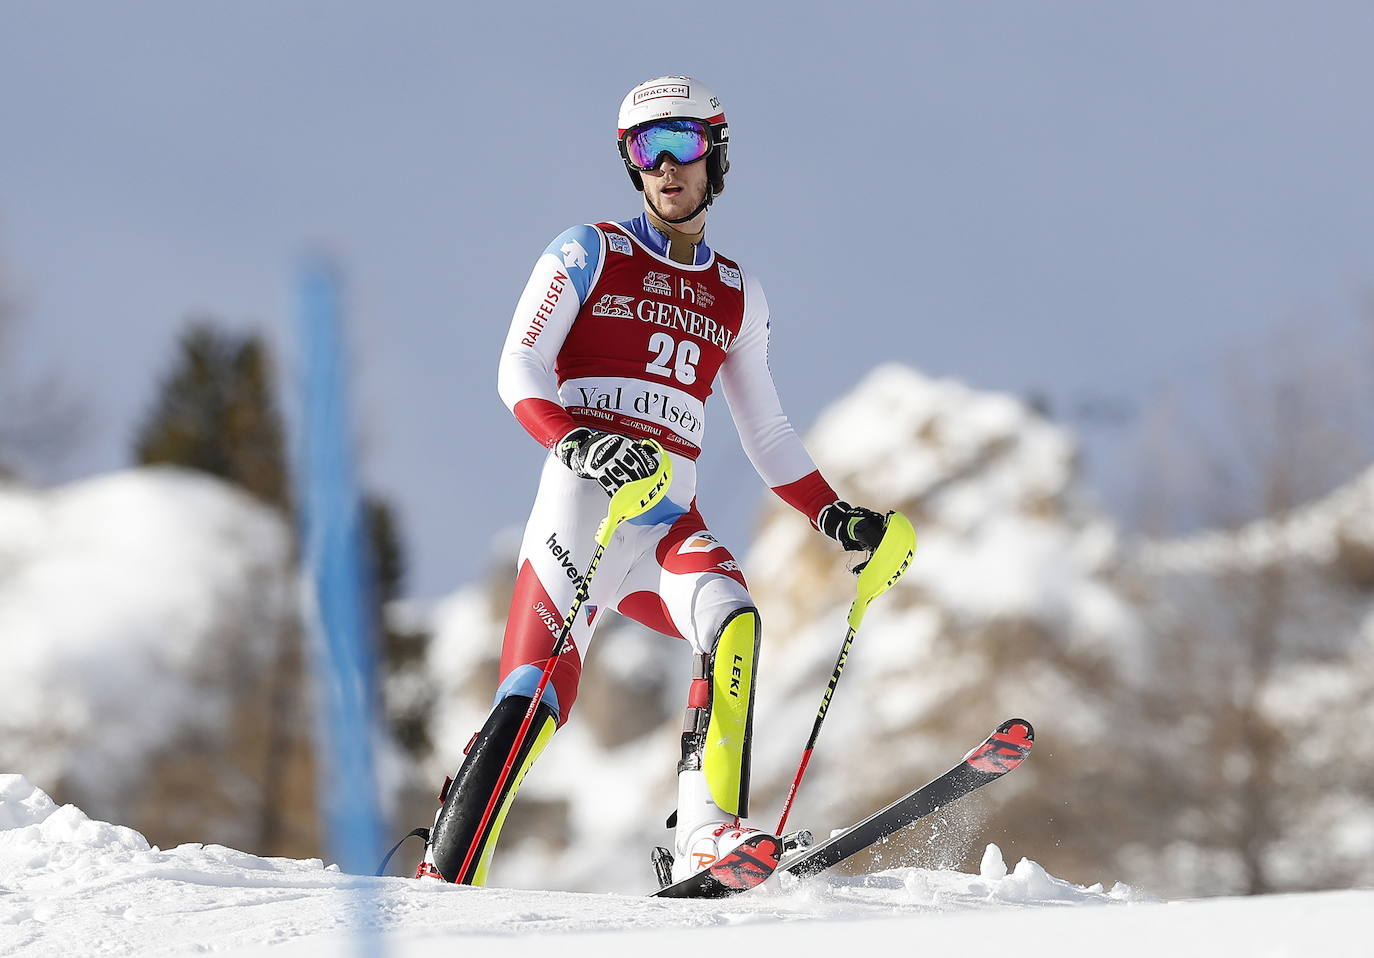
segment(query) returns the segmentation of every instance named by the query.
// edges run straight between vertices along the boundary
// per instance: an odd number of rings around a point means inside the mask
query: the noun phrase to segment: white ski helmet
[[[636,189],[643,191],[642,175],[632,161],[627,146],[627,132],[647,122],[668,119],[693,119],[706,123],[711,147],[706,155],[708,178],[710,186],[702,209],[724,190],[724,178],[729,169],[728,151],[729,131],[724,110],[719,100],[709,88],[693,78],[684,76],[665,76],[646,81],[634,87],[624,98],[619,108],[617,140],[619,152]]]

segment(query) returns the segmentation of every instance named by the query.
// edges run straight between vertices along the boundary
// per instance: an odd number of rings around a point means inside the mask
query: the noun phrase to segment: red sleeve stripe
[[[772,487],[772,491],[787,503],[807,517],[813,524],[823,507],[837,501],[839,497],[817,470],[793,482],[780,486]]]
[[[564,408],[548,400],[539,398],[533,398],[517,401],[513,411],[520,424],[538,441],[546,447],[551,448],[564,436],[576,427],[574,421]]]

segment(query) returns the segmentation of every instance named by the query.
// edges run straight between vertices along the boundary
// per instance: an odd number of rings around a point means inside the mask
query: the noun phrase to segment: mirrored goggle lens
[[[667,120],[654,122],[634,128],[627,133],[627,152],[632,163],[641,170],[651,170],[657,167],[663,153],[667,153],[679,164],[687,164],[703,158],[710,151],[710,136],[705,124],[690,120]]]

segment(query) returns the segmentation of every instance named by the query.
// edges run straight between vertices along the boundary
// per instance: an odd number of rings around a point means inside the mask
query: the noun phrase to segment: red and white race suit
[[[604,555],[571,636],[573,648],[562,655],[545,698],[565,722],[574,701],[584,653],[604,609],[614,609],[658,631],[686,639],[699,654],[711,652],[722,623],[734,611],[753,604],[737,561],[696,510],[696,462],[705,437],[705,405],[714,385],[720,382],[747,457],[772,490],[814,522],[821,509],[838,498],[820,474],[782,410],[768,365],[769,312],[760,283],[731,260],[697,243],[694,266],[668,260],[665,239],[642,216],[633,221],[573,227],[559,236],[540,257],[517,305],[499,364],[499,395],[528,432],[550,449],[577,425],[659,441],[673,458],[674,478],[665,501],[646,515],[621,526]],[[576,478],[551,452],[544,464],[540,485],[520,550],[518,575],[504,639],[498,699],[510,694],[531,694],[595,547],[595,532],[606,511],[607,495],[596,482]]]

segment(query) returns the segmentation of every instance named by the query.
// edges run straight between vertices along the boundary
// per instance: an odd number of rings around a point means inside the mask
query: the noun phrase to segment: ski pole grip
[[[902,513],[894,511],[888,515],[883,538],[860,573],[857,582],[857,597],[850,610],[849,619],[850,627],[857,629],[867,607],[872,601],[892,587],[908,569],[913,558],[916,545],[916,536],[912,524]]]
[[[664,500],[672,479],[672,461],[663,446],[653,439],[642,439],[637,441],[651,448],[657,454],[658,466],[654,473],[644,478],[628,482],[615,492],[609,504],[607,516],[599,528],[596,540],[603,547],[607,546],[616,528],[622,522],[643,515]]]

